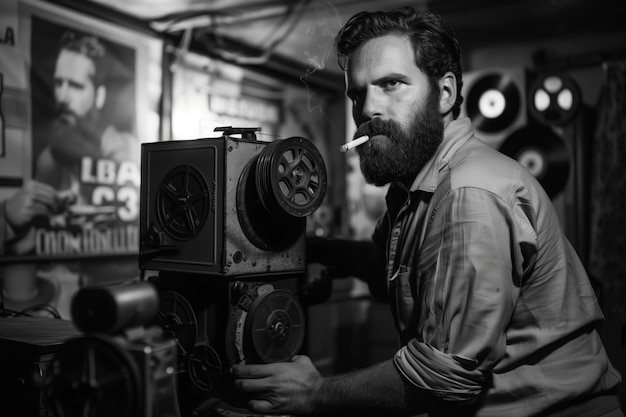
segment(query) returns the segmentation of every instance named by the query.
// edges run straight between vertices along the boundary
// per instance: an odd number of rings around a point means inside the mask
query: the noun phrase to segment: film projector
[[[139,265],[142,273],[141,280],[116,286],[82,288],[72,301],[72,320],[86,334],[65,342],[53,360],[49,379],[51,412],[58,417],[83,416],[152,417],[253,416],[246,406],[248,399],[233,388],[228,368],[236,363],[269,363],[286,361],[301,350],[305,336],[305,314],[303,306],[310,302],[311,286],[306,284],[305,247],[306,218],[322,204],[327,185],[325,164],[317,148],[306,138],[294,137],[268,142],[255,140],[257,128],[225,128],[215,129],[222,133],[220,137],[142,144]]]
[[[83,333],[66,340],[54,354],[47,368],[46,385],[46,415],[61,417],[105,417],[109,416],[130,417],[136,416],[153,417],[180,417],[177,397],[176,370],[178,365],[176,340],[164,334],[163,330],[151,324],[157,312],[159,300],[155,287],[147,282],[133,282],[120,285],[82,288],[73,296],[71,310],[73,325]]]
[[[320,206],[325,195],[327,184],[325,164],[317,148],[306,138],[294,137],[268,142],[255,140],[257,128],[217,128],[222,137],[142,144],[142,172],[139,264],[142,271],[157,271],[159,275],[148,279],[158,289],[160,300],[156,323],[178,342],[178,397],[182,415],[248,416],[247,400],[230,385],[228,368],[235,363],[268,363],[288,360],[301,349],[305,335],[305,316],[300,296],[305,276],[305,244],[306,218]]]

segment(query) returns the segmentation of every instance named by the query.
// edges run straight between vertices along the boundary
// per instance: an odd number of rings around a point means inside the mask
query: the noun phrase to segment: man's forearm
[[[425,412],[428,399],[416,388],[410,386],[397,369],[392,360],[384,362],[364,369],[341,375],[322,378],[319,388],[313,399],[313,407],[316,413],[335,413],[340,412],[341,415],[384,415]]]
[[[338,238],[323,238],[311,236],[307,238],[307,263],[319,263],[332,268],[334,273],[339,277],[354,276],[369,284],[371,292],[378,300],[386,301],[386,282],[384,278],[386,261],[384,252],[370,241],[360,241]]]

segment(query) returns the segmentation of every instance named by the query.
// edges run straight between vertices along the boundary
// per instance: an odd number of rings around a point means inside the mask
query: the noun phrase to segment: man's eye
[[[387,80],[383,82],[381,86],[384,88],[388,89],[397,87],[400,83],[398,80]]]

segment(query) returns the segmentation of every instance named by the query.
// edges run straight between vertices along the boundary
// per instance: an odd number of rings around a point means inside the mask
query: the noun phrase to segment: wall
[[[535,56],[539,53],[544,53],[566,65],[566,71],[579,82],[582,91],[582,95],[585,103],[592,106],[596,106],[602,82],[602,54],[609,55],[614,51],[623,53],[626,46],[626,34],[622,33],[548,40],[529,43],[522,43],[504,44],[487,47],[473,47],[465,51],[465,69],[470,71],[488,68],[519,66],[525,66],[529,68],[535,68]],[[569,63],[564,58],[570,58]]]

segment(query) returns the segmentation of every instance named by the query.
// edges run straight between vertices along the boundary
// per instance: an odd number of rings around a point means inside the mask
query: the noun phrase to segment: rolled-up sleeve
[[[397,352],[394,359],[396,366],[405,377],[417,387],[431,391],[436,396],[447,400],[463,402],[471,401],[480,394],[494,367],[506,354],[506,328],[514,311],[521,283],[528,269],[532,267],[532,255],[536,240],[531,221],[514,199],[507,203],[499,196],[483,189],[466,187],[451,191],[438,205],[427,228],[419,253],[415,274],[412,278],[421,303],[417,335]]]

